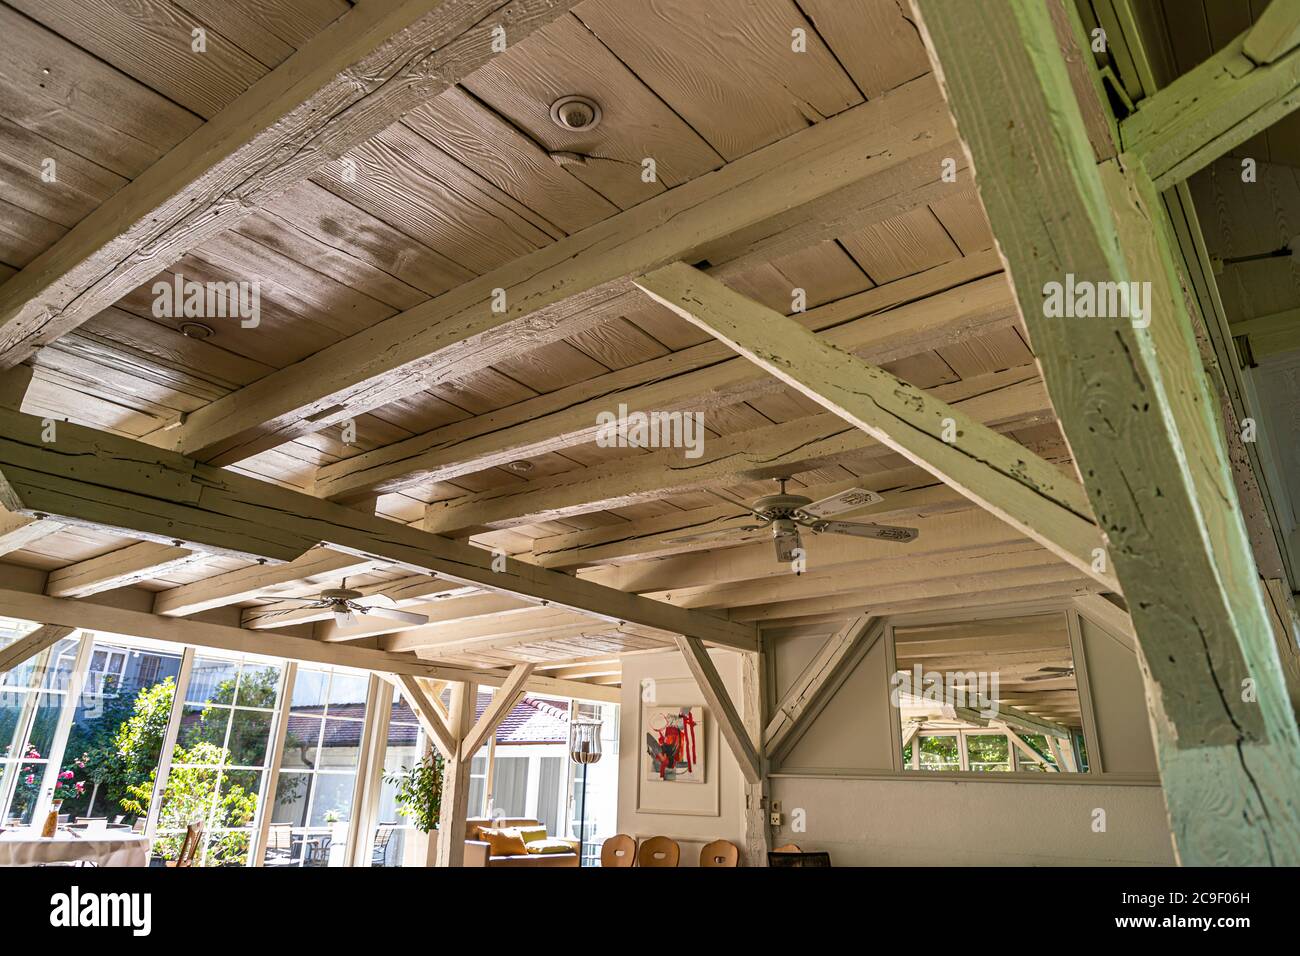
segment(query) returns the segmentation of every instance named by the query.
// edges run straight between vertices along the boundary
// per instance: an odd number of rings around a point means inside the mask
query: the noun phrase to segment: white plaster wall
[[[704,743],[707,778],[703,788],[718,787],[717,815],[699,815],[638,810],[640,762],[644,732],[641,726],[641,689],[644,679],[655,680],[658,700],[663,703],[705,704],[680,654],[675,651],[649,655],[634,655],[623,658],[619,761],[618,831],[643,839],[657,834],[671,837],[681,845],[681,866],[697,866],[701,846],[721,837],[744,847],[743,781],[737,764],[719,735],[715,714],[706,710]],[[710,654],[734,702],[740,700],[741,670],[739,654],[714,650]],[[660,792],[655,794],[657,807],[678,803],[684,810],[700,802],[692,784],[659,784]]]
[[[965,781],[780,777],[771,780],[772,800],[779,801],[785,823],[776,836],[776,845],[793,842],[805,850],[827,850],[835,866],[1092,865],[1173,865],[1174,859],[1162,793],[1159,786]],[[806,812],[806,832],[794,833],[788,827],[795,808]],[[1106,832],[1093,832],[1092,820],[1095,808],[1105,810]]]

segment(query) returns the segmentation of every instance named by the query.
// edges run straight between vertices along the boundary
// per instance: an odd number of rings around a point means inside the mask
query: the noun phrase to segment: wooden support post
[[[675,641],[708,706],[712,709],[718,721],[720,732],[735,757],[748,784],[752,786],[760,783],[762,777],[758,752],[748,733],[712,660],[703,644],[695,639],[678,636]]]
[[[451,733],[455,741],[453,756],[444,760],[442,799],[440,807],[436,867],[463,867],[467,825],[468,799],[472,753],[468,759],[461,757],[459,748],[473,727],[476,707],[477,685],[471,682],[453,682],[451,692],[450,713],[452,718]]]
[[[74,627],[43,624],[16,641],[0,649],[0,674],[10,670],[38,654],[62,639],[73,633]]]
[[[1118,591],[1114,576],[1106,568],[1101,532],[1093,523],[1086,493],[1063,472],[1010,438],[997,433],[947,403],[835,347],[788,318],[736,292],[691,266],[678,262],[636,279],[636,285],[661,304],[724,342],[801,393],[926,470],[1081,571]]]
[[[1147,696],[1176,853],[1183,865],[1296,865],[1300,859],[1300,747],[1266,608],[1212,400],[1171,255],[1158,196],[1150,178],[1132,155],[1096,163],[1046,8],[1040,0],[998,0],[977,5],[951,0],[912,0],[918,21],[976,169],[977,184],[1014,283],[1025,324],[1102,529],[1148,664]]]
[[[770,795],[768,789],[768,759],[762,748],[762,742],[765,714],[765,650],[761,647],[756,653],[742,655],[742,718],[746,734],[754,745],[759,761],[759,781],[745,784],[745,832],[744,863],[751,867],[767,867],[767,853],[772,848],[772,831],[769,824]]]

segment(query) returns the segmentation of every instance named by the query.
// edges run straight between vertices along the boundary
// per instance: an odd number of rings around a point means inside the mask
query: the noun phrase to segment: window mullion
[[[192,674],[196,648],[187,645],[182,653],[180,667],[177,677],[172,704],[148,812],[145,833],[151,842],[155,839],[160,807],[168,778],[170,774],[174,750],[177,743],[184,706]]]
[[[286,661],[279,704],[276,711],[274,738],[271,761],[266,771],[267,779],[263,788],[265,799],[259,801],[259,813],[258,826],[254,845],[250,852],[250,865],[261,868],[264,864],[265,851],[268,841],[272,815],[269,811],[277,797],[280,773],[297,671],[297,661]]]

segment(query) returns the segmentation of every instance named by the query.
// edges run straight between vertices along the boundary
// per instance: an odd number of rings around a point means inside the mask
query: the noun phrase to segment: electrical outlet
[[[772,811],[769,816],[769,821],[771,826],[778,827],[782,824],[782,814],[778,811]]]

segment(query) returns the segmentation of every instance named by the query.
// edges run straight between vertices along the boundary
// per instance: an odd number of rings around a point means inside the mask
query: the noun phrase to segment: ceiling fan
[[[830,533],[907,543],[915,540],[919,533],[915,528],[827,519],[832,516],[883,500],[878,494],[864,489],[855,488],[815,501],[803,496],[785,493],[788,479],[777,479],[780,486],[779,493],[758,498],[752,506],[726,499],[745,508],[763,523],[673,538],[674,541],[698,541],[718,539],[737,534],[748,534],[771,527],[778,561],[791,564],[797,556],[796,551],[802,547],[801,529],[817,534]]]
[[[1023,682],[1030,682],[1063,679],[1074,676],[1076,669],[1072,666],[1067,667],[1053,666],[1040,667],[1038,672],[1023,678]]]
[[[300,602],[303,607],[269,612],[264,617],[272,617],[290,613],[297,610],[318,609],[331,609],[336,624],[341,631],[357,626],[356,615],[376,616],[416,626],[428,623],[429,616],[397,609],[395,600],[383,594],[367,594],[345,587],[325,589],[315,598],[287,598],[277,595],[258,595],[259,600]]]

